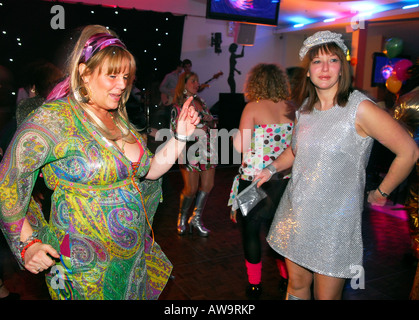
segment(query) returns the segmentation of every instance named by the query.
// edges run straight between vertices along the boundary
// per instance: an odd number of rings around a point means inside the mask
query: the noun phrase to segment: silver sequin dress
[[[355,118],[359,103],[369,98],[358,91],[353,91],[346,107],[335,106],[327,111],[314,110],[310,113],[297,112],[297,123],[292,141],[292,146],[295,156],[291,178],[277,211],[267,238],[268,242],[273,249],[290,260],[316,273],[342,278],[351,278],[357,274],[351,266],[362,265],[363,249],[361,230],[361,216],[363,209],[365,179],[365,172],[373,141],[370,137],[363,138],[356,132]]]

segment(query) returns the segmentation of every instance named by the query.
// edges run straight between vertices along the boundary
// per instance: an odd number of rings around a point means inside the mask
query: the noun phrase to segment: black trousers
[[[288,183],[289,179],[281,179],[277,180],[271,180],[263,184],[261,188],[267,193],[267,197],[261,201],[249,212],[247,216],[243,216],[238,209],[237,216],[242,226],[242,237],[245,259],[249,262],[253,264],[259,263],[261,260],[261,253],[262,249],[261,240],[261,236],[262,226],[263,226],[269,229],[276,211],[280,202],[282,196]],[[239,180],[239,187],[238,191],[239,193],[252,183],[251,181]]]

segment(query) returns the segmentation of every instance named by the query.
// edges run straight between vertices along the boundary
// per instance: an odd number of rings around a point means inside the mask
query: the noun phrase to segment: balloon
[[[394,64],[393,68],[393,72],[395,73],[397,77],[400,81],[404,81],[408,79],[409,75],[408,74],[408,70],[413,64],[410,60],[406,59],[402,59]]]
[[[391,38],[387,40],[385,44],[385,52],[388,58],[393,58],[400,54],[402,51],[403,46],[403,42],[401,39],[397,38]]]
[[[397,75],[391,75],[386,81],[386,86],[389,91],[395,94],[398,93],[402,86],[402,81],[398,80],[399,79],[395,76]]]

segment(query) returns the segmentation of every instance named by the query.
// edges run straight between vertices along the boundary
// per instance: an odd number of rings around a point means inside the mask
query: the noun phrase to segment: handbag
[[[268,196],[262,189],[256,186],[259,179],[253,182],[236,196],[235,200],[234,200],[232,209],[236,211],[239,207],[243,216],[247,216],[248,213],[262,200]]]

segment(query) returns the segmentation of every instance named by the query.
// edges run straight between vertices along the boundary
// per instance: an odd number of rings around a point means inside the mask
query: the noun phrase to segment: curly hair
[[[279,66],[275,64],[270,64],[260,63],[253,67],[248,74],[244,90],[246,101],[270,100],[277,102],[281,100],[290,100],[290,86],[286,72]]]

